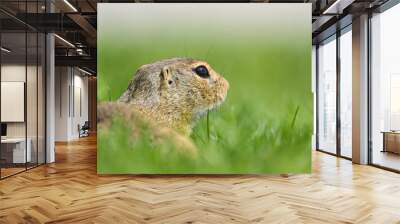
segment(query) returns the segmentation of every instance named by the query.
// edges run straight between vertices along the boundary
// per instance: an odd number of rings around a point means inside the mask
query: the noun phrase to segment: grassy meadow
[[[98,172],[102,174],[208,174],[212,173],[225,174],[306,173],[311,171],[311,138],[313,125],[312,116],[313,105],[311,89],[311,56],[310,15],[308,7],[301,7],[293,10],[300,15],[289,18],[281,16],[275,12],[286,6],[265,6],[252,7],[253,4],[223,4],[224,11],[220,10],[217,4],[204,4],[200,7],[196,7],[191,4],[162,4],[163,6],[143,6],[143,4],[100,4],[98,19],[98,102],[113,101],[119,98],[127,86],[129,81],[141,65],[172,57],[188,57],[207,61],[214,69],[228,80],[230,87],[226,101],[221,107],[201,119],[190,137],[198,148],[199,153],[195,160],[170,150],[163,150],[158,147],[172,147],[168,145],[155,147],[149,138],[144,137],[133,143],[130,139],[130,127],[119,118],[115,118],[110,130],[98,130]],[[187,16],[192,8],[197,10],[202,9],[210,14]],[[231,18],[233,11],[238,17]],[[174,10],[181,13],[170,13]]]

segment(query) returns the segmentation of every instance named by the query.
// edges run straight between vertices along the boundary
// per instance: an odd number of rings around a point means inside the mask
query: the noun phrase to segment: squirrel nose
[[[224,80],[226,85],[226,89],[229,90],[230,86],[229,82],[225,79]]]
[[[229,83],[225,78],[221,77],[222,86],[225,90],[226,88],[226,92],[228,90],[230,86]]]
[[[219,84],[220,82],[219,91],[220,93],[218,95],[219,100],[223,101],[225,98],[227,94],[229,87],[229,83],[225,78],[221,77],[220,76]]]

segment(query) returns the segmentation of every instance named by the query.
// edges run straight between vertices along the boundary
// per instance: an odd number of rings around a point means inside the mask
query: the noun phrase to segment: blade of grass
[[[296,109],[294,116],[291,123],[291,127],[293,128],[295,124],[296,119],[299,111],[300,106],[297,106]]]
[[[209,115],[210,111],[208,109],[207,114],[207,133],[208,141],[210,141],[210,130],[209,119]]]

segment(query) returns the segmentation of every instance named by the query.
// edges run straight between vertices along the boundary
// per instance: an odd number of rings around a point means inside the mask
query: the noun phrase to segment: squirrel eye
[[[199,65],[201,66],[197,66],[194,70],[194,72],[198,75],[203,78],[209,78],[209,74],[208,69],[203,65]]]

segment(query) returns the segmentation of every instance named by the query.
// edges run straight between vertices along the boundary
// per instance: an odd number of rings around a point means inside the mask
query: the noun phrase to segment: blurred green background
[[[199,156],[194,160],[179,154],[155,148],[149,139],[143,138],[132,144],[129,129],[122,120],[116,118],[109,131],[98,130],[98,173],[118,173],[128,174],[211,173],[235,174],[240,173],[306,173],[311,171],[311,139],[313,124],[313,105],[311,89],[311,11],[309,4],[99,4],[98,29],[98,102],[115,101],[126,89],[129,81],[141,65],[172,57],[188,57],[207,61],[216,71],[224,76],[230,84],[227,100],[219,109],[210,113],[208,126],[211,133],[208,137],[206,118],[202,118],[195,128],[191,137],[199,150]],[[284,11],[290,18],[283,16]]]

